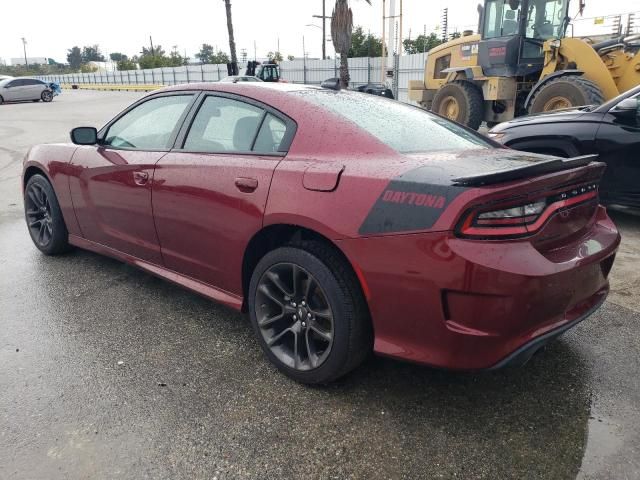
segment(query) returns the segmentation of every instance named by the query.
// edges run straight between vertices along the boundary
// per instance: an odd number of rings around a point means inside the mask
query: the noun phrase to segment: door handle
[[[235,185],[241,192],[246,193],[250,193],[256,190],[258,186],[258,180],[253,178],[239,177],[235,179]]]
[[[134,181],[137,185],[142,186],[146,185],[148,181],[149,177],[148,173],[144,171],[137,171],[133,173]]]

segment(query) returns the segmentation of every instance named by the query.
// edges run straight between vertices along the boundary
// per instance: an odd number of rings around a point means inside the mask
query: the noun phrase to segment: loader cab
[[[545,41],[556,38],[564,38],[569,20],[568,14],[569,0],[486,0],[484,7],[480,9],[481,15],[480,23],[482,39],[479,45],[479,62],[486,76],[513,77],[524,77],[538,73],[543,69],[544,57],[543,48]]]

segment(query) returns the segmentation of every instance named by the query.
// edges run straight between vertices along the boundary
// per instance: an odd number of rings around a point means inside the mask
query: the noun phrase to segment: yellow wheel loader
[[[578,38],[566,38],[566,31],[569,24],[569,0],[485,0],[484,6],[479,6],[480,19],[478,35],[468,34],[430,50],[426,63],[424,81],[409,81],[409,98],[426,108],[476,130],[484,120],[491,126],[521,115],[602,103],[640,84],[640,35],[615,38],[595,45]]]

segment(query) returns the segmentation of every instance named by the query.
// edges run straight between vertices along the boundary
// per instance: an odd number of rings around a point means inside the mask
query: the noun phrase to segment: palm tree
[[[348,53],[351,46],[351,42],[353,26],[353,16],[352,11],[347,0],[336,0],[332,15],[331,24],[331,35],[335,50],[340,53],[340,82],[342,88],[347,88],[349,84],[350,78],[348,64]],[[365,0],[370,6],[372,0]]]
[[[231,0],[224,0],[225,5],[226,9],[227,25],[229,38],[229,42],[231,57],[231,62],[237,67],[237,61],[236,46],[234,36],[233,26],[232,21],[231,4]]]

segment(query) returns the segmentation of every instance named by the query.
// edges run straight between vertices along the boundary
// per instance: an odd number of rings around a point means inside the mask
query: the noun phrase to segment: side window
[[[184,146],[186,150],[201,152],[247,152],[251,151],[259,127],[265,111],[258,107],[239,101],[223,97],[207,96],[198,112],[188,133]]]
[[[448,74],[442,71],[450,67],[451,58],[451,54],[440,57],[437,58],[435,63],[434,78],[438,79],[442,79],[447,78]]]
[[[139,105],[112,124],[108,130],[104,144],[115,147],[130,148],[145,150],[165,149],[170,147],[169,143],[181,117],[192,100],[193,95],[175,95],[154,98]]]
[[[260,153],[273,153],[278,152],[286,132],[286,124],[278,118],[270,114],[267,114],[260,130],[254,146],[254,151]]]
[[[16,79],[18,80],[14,80],[7,85],[7,87],[13,87],[11,88],[24,86],[24,80]]]

